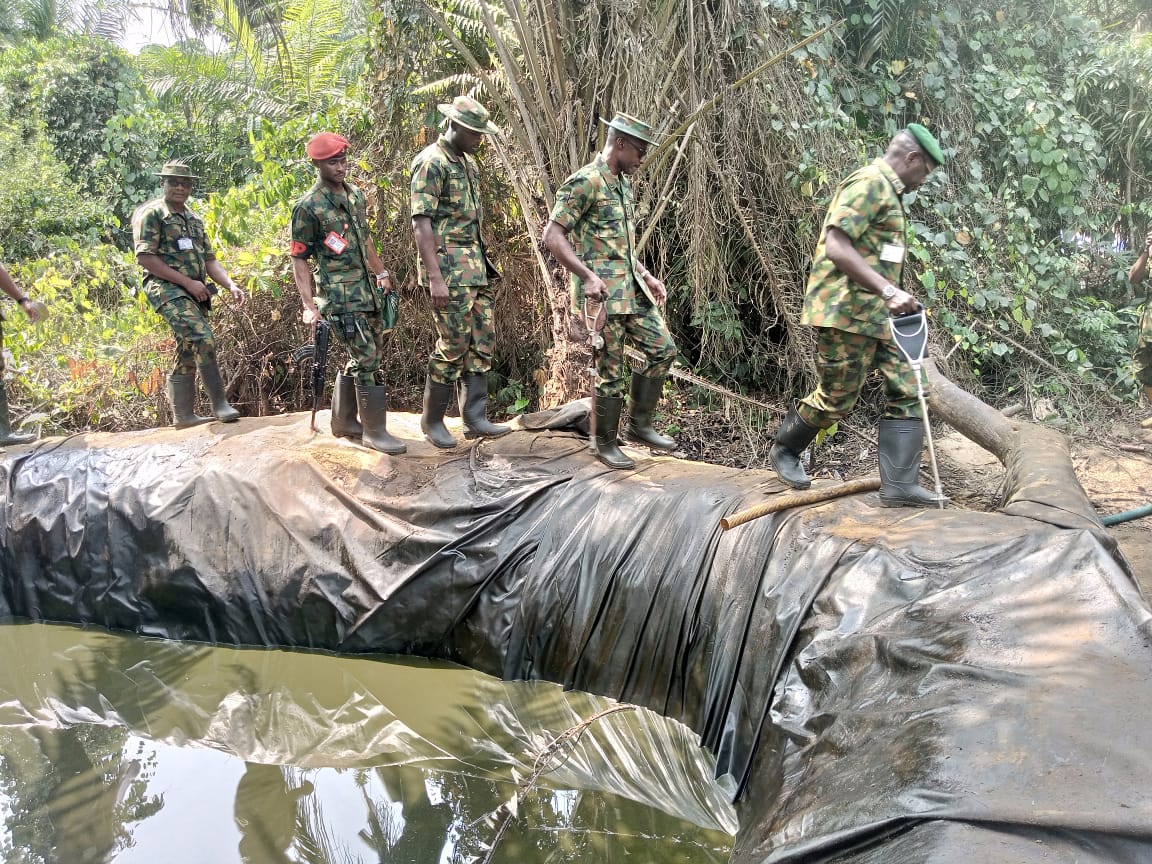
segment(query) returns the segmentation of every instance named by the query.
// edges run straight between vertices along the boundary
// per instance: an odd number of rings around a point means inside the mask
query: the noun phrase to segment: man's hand
[[[230,283],[229,288],[230,295],[233,301],[240,307],[244,306],[248,299],[246,293],[234,283]]]
[[[1147,235],[1145,239],[1145,245],[1144,249],[1146,253],[1152,253],[1152,230],[1150,230]]]
[[[895,294],[889,299],[884,302],[890,314],[897,315],[915,312],[920,308],[919,302],[910,294],[897,287]]]
[[[303,323],[309,326],[312,333],[314,334],[316,324],[321,318],[320,314],[314,302],[305,300],[301,319]]]
[[[666,284],[649,272],[645,274],[645,282],[649,289],[652,293],[655,300],[658,305],[664,305],[667,295]]]
[[[445,281],[442,276],[430,276],[429,283],[429,289],[431,298],[433,305],[436,309],[446,309],[449,302],[449,292]]]
[[[32,322],[35,323],[41,319],[42,313],[45,308],[40,302],[33,301],[29,298],[25,297],[23,301],[19,304],[21,308]]]
[[[193,298],[199,302],[207,302],[210,298],[210,293],[204,283],[198,280],[188,279],[183,287]]]
[[[606,293],[606,286],[603,280],[594,273],[588,278],[583,280],[584,293],[587,298],[595,302],[599,302],[603,300]]]

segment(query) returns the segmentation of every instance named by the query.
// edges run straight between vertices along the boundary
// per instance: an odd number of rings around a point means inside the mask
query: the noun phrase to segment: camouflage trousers
[[[1137,342],[1133,357],[1135,378],[1143,386],[1152,386],[1152,313],[1149,308],[1152,304],[1152,295],[1145,302],[1144,310],[1141,316]]]
[[[877,369],[884,378],[887,402],[884,419],[920,419],[922,415],[918,399],[914,372],[891,339],[877,339],[837,329],[817,328],[817,360],[819,380],[816,389],[797,404],[798,412],[804,421],[814,428],[825,430],[848,415],[856,403],[870,370]]]
[[[171,298],[156,310],[172,329],[176,343],[176,355],[173,373],[179,375],[194,375],[197,366],[216,362],[216,344],[209,320],[209,310],[207,304],[201,304],[190,296]]]
[[[487,373],[491,367],[495,343],[494,320],[494,287],[490,284],[481,286],[449,286],[450,298],[446,309],[433,309],[435,329],[438,337],[429,361],[429,376],[435,383],[452,384],[463,374]]]
[[[597,395],[607,397],[622,397],[625,392],[625,377],[628,368],[624,352],[626,340],[645,355],[646,365],[636,374],[662,378],[667,375],[677,354],[677,348],[658,308],[648,304],[643,313],[631,315],[608,315],[602,332],[604,347],[597,354]]]
[[[346,348],[350,357],[344,369],[344,374],[353,377],[359,385],[373,385],[377,383],[382,360],[385,336],[381,314],[376,310],[334,314],[330,312],[324,316],[332,332]]]

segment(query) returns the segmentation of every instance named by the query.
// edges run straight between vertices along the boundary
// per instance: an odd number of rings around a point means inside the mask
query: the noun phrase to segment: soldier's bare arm
[[[850,237],[843,231],[833,226],[828,226],[825,246],[827,255],[840,271],[847,275],[852,281],[878,296],[883,296],[883,290],[889,283],[883,276],[872,268],[854,246]],[[918,301],[910,294],[896,286],[895,294],[884,302],[890,313],[899,314],[914,312],[919,306]]]
[[[233,300],[241,306],[245,303],[247,298],[245,292],[239,288],[216,259],[206,261],[205,268],[208,276],[216,283],[228,289]]]
[[[158,254],[140,253],[136,256],[139,264],[147,271],[158,278],[179,286],[199,302],[205,302],[211,297],[203,282],[185,276],[166,264]]]
[[[588,299],[595,301],[601,300],[607,287],[603,281],[576,253],[569,239],[567,230],[555,221],[549,221],[543,235],[543,242],[556,260],[566,269],[577,276],[583,283],[585,295]]]
[[[374,243],[369,239],[365,248],[365,255],[373,277],[379,285],[387,290],[391,288],[391,282],[390,273],[386,269],[375,249]]]
[[[291,257],[292,269],[294,280],[304,308],[304,319],[305,323],[311,324],[318,320],[320,316],[314,300],[314,283],[312,270],[307,260],[300,257]]]
[[[39,320],[42,306],[39,306],[20,290],[6,269],[0,264],[0,289],[18,304],[33,322]]]
[[[436,249],[436,240],[431,223],[431,218],[426,215],[415,215],[412,219],[415,240],[420,257],[428,275],[430,295],[434,306],[439,309],[446,308],[449,301],[448,289],[440,269]]]
[[[1149,232],[1145,239],[1144,246],[1139,256],[1128,274],[1128,278],[1130,285],[1134,288],[1146,277],[1149,269],[1149,259],[1152,254],[1152,231]]]

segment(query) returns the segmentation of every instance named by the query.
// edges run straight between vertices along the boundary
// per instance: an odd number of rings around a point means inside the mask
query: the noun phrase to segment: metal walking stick
[[[922,364],[927,352],[928,337],[926,312],[922,306],[918,311],[889,319],[893,340],[900,352],[910,365],[915,375],[918,395],[929,451],[934,483],[934,489],[939,509],[944,509],[945,501],[939,476],[937,460],[923,385],[922,372]]]
[[[591,413],[589,419],[589,450],[593,453],[597,452],[596,433],[596,413],[597,399],[596,392],[598,372],[598,360],[599,352],[605,347],[602,332],[606,322],[606,308],[602,300],[591,300],[585,296],[583,308],[583,315],[592,357]]]

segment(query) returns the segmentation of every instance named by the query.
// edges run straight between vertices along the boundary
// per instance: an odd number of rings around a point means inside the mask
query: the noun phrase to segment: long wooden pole
[[[831,486],[820,487],[778,496],[769,501],[738,512],[720,520],[721,528],[727,530],[769,514],[794,507],[817,503],[849,495],[878,490],[881,482],[878,477],[869,477]]]

